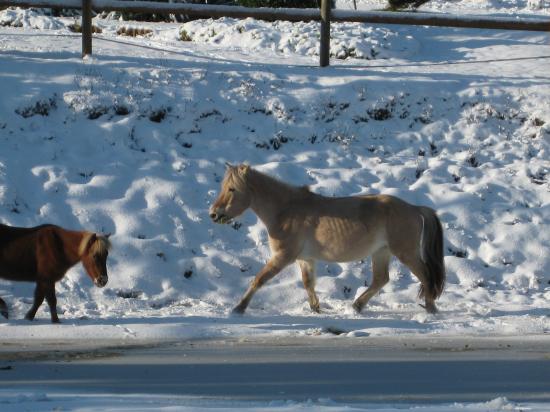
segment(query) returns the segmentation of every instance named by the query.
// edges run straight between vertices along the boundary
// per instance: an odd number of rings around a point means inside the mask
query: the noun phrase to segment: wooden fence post
[[[320,42],[320,66],[325,67],[329,65],[330,47],[330,20],[331,0],[322,0],[321,5],[321,19]]]
[[[81,24],[82,36],[82,57],[92,54],[92,0],[82,0],[82,20]]]

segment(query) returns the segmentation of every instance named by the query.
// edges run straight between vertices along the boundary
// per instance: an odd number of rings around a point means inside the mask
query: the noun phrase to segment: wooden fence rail
[[[330,45],[330,22],[355,22],[377,24],[395,24],[487,29],[538,31],[550,32],[550,19],[530,18],[464,16],[428,13],[387,12],[343,10],[330,10],[330,0],[322,0],[321,10],[315,9],[262,8],[250,8],[238,6],[211,5],[178,3],[163,3],[147,1],[93,0],[0,0],[0,7],[14,6],[24,7],[82,9],[82,56],[92,54],[92,11],[121,11],[138,13],[181,14],[194,16],[246,18],[251,17],[257,19],[271,21],[277,20],[296,21],[321,21],[320,66],[329,65]]]

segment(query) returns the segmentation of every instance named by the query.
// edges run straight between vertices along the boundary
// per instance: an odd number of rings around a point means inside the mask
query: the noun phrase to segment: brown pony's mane
[[[93,243],[89,248],[89,253],[94,255],[97,254],[102,254],[100,255],[106,254],[111,247],[111,243],[106,236],[96,235],[96,239]],[[86,252],[86,248],[91,238],[95,233],[91,232],[86,232],[81,241],[79,247],[79,256],[81,256]]]

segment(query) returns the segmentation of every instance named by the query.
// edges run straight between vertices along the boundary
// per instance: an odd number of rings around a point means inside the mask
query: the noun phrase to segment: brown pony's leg
[[[8,310],[7,306],[5,302],[1,297],[0,300],[0,315],[4,316],[7,320],[8,318]]]
[[[298,263],[301,269],[302,274],[302,278],[304,286],[308,294],[309,304],[312,311],[318,313],[320,312],[320,307],[318,298],[315,292],[315,266],[314,261],[308,260],[299,260]]]
[[[389,263],[391,256],[388,248],[384,247],[376,252],[372,256],[372,264],[373,280],[371,284],[365,292],[355,300],[352,306],[359,314],[369,300],[389,281]]]
[[[57,309],[56,304],[57,306],[57,301],[55,293],[55,282],[54,284],[53,282],[48,284],[45,293],[46,300],[49,306],[51,315],[51,322],[54,323],[60,323],[58,316]]]
[[[40,307],[44,300],[45,296],[45,289],[44,285],[40,282],[37,282],[34,295],[34,301],[32,306],[25,316],[25,319],[32,321],[33,320],[38,309]]]
[[[279,273],[282,269],[292,262],[292,260],[279,255],[271,258],[263,268],[258,273],[243,296],[238,305],[233,309],[233,313],[238,314],[243,314],[255,292],[264,284]]]

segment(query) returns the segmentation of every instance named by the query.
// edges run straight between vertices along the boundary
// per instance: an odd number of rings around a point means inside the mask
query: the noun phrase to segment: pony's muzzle
[[[105,287],[108,282],[108,277],[107,276],[99,278],[94,281],[95,285],[100,288]]]
[[[212,212],[209,215],[212,220],[216,223],[222,223],[220,224],[228,223],[231,219],[231,218],[222,213]]]

